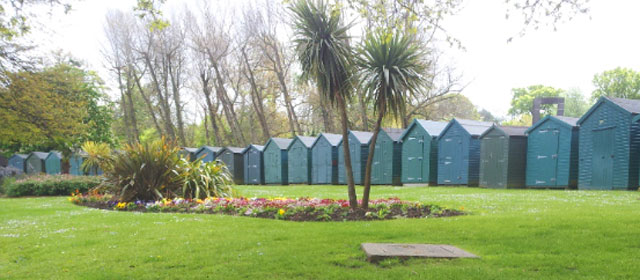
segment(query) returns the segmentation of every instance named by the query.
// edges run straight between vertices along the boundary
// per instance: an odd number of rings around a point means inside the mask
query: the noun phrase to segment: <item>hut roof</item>
[[[370,141],[373,135],[374,134],[370,132],[356,131],[350,131],[350,133],[352,133],[361,144],[368,144]]]
[[[32,155],[42,160],[45,160],[49,155],[49,153],[43,152],[33,152],[29,155]]]
[[[265,146],[266,146],[270,143],[268,142],[273,142],[277,145],[279,149],[284,150],[286,150],[291,142],[294,140],[290,139],[284,138],[279,138],[273,137],[272,139],[271,137]]]
[[[305,147],[310,148],[312,147],[315,142],[317,138],[318,137],[302,136],[296,136],[296,138],[300,140],[300,141]],[[293,143],[293,141],[292,141],[289,146],[288,149]]]
[[[330,144],[330,145],[334,146],[334,147],[339,145],[342,141],[342,135],[329,133],[321,133],[316,139],[314,142],[314,145],[319,139],[323,138],[327,139],[327,140]]]
[[[244,150],[244,148],[236,147],[226,147],[225,149],[230,151],[235,154],[238,154],[243,152]]]
[[[392,140],[397,142],[398,141],[401,139],[404,134],[405,129],[397,128],[385,128],[381,129],[384,130],[389,136]]]

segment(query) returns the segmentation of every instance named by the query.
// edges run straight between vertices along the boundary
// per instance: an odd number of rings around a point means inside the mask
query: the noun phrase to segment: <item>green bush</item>
[[[46,196],[69,195],[77,190],[80,192],[86,192],[90,189],[100,184],[102,180],[101,177],[91,176],[52,175],[36,175],[13,181],[9,181],[3,184],[3,190],[6,195],[10,197],[33,196]]]
[[[183,197],[190,198],[204,198],[208,196],[229,197],[233,194],[230,175],[223,163],[203,163],[199,160],[192,162],[186,161],[180,157],[180,148],[174,143],[163,139],[146,143],[126,145],[121,152],[112,153],[107,149],[91,143],[85,144],[85,150],[88,154],[87,162],[100,167],[103,171],[107,181],[104,188],[120,201],[126,202],[137,201],[154,201],[169,198]]]

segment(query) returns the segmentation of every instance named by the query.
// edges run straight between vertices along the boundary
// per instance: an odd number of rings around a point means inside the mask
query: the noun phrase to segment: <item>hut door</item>
[[[462,140],[461,136],[456,135],[448,138],[443,139],[445,142],[443,146],[444,167],[442,172],[444,179],[444,183],[447,184],[462,183],[466,176],[462,173],[464,173],[464,162]]]
[[[406,154],[407,165],[406,169],[407,173],[406,178],[407,182],[422,182],[422,169],[423,141],[422,142],[423,136],[411,135],[405,144],[406,146],[407,156]]]
[[[247,169],[248,173],[247,177],[249,181],[254,183],[258,183],[258,179],[259,177],[257,173],[257,171],[258,165],[257,167],[259,157],[258,156],[256,151],[251,149],[248,153],[247,160],[248,162],[246,163],[248,168]]]
[[[614,128],[610,128],[606,129],[593,131],[593,133],[592,176],[591,186],[594,187],[604,189],[611,189],[613,180],[612,176],[614,156]]]

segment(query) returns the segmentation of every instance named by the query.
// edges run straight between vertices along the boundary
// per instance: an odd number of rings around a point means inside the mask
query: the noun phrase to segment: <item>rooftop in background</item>
[[[399,141],[401,138],[405,130],[406,129],[396,128],[382,128],[389,136],[393,141]]]
[[[632,113],[639,114],[640,114],[640,100],[627,99],[611,97],[604,97],[626,110]]]
[[[474,136],[478,136],[482,134],[489,128],[494,124],[490,122],[486,122],[471,120],[453,118],[466,129],[470,134]]]
[[[273,137],[274,138],[270,138],[269,142],[273,141],[281,150],[286,150],[291,142],[292,142],[292,139],[285,138],[281,138]]]
[[[359,131],[355,131],[351,130],[350,133],[352,133],[360,143],[365,144],[369,143],[373,135],[373,133],[369,132]]]

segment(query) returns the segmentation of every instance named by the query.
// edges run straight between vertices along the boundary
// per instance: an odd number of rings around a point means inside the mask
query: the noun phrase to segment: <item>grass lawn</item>
[[[410,219],[363,222],[296,222],[216,215],[150,213],[146,214],[96,210],[73,205],[65,197],[0,199],[0,278],[20,278],[43,279],[66,278],[86,279],[161,278],[262,279],[285,278],[314,279],[395,279],[400,278],[437,279],[612,278],[635,278],[640,274],[640,192],[512,190],[495,190],[455,187],[417,188],[373,187],[372,196],[378,198],[396,196],[403,199],[458,208],[462,207],[471,215],[449,218],[427,219]],[[364,242],[398,242],[451,244],[478,255],[481,259],[437,260],[414,259],[406,261],[388,260],[376,265],[367,262],[359,244]],[[346,198],[346,186],[239,186],[240,194],[251,197],[302,196],[336,198]]]

